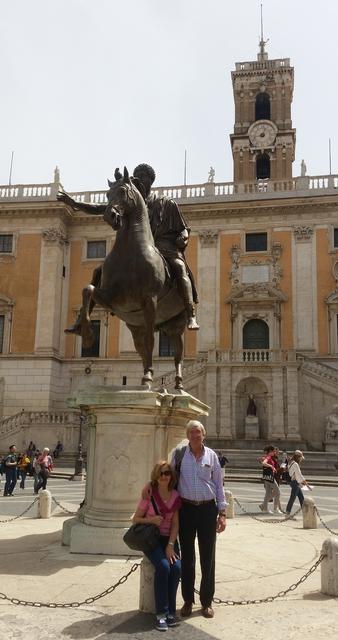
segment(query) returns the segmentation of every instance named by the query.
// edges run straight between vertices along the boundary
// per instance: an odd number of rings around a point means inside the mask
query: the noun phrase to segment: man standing
[[[5,457],[4,461],[5,467],[5,474],[6,478],[4,490],[4,496],[12,496],[17,480],[17,462],[16,449],[15,445],[11,445],[9,449],[9,453]]]
[[[186,432],[189,443],[183,450],[179,448],[174,451],[171,463],[179,476],[178,490],[182,500],[182,507],[179,515],[180,521],[179,536],[182,558],[182,571],[181,582],[184,604],[181,610],[181,615],[187,617],[191,615],[194,598],[195,574],[195,539],[197,534],[199,548],[201,571],[200,599],[202,607],[202,615],[207,618],[212,618],[214,614],[212,604],[215,588],[215,557],[216,533],[221,533],[226,528],[226,504],[223,487],[223,481],[221,469],[216,453],[203,444],[206,433],[203,425],[197,420],[188,421]]]

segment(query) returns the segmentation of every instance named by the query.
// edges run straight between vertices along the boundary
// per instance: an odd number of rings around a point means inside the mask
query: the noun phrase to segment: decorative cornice
[[[219,232],[218,230],[208,229],[202,229],[198,232],[201,243],[202,246],[207,247],[212,247],[217,245],[218,235],[219,237]]]
[[[299,225],[299,226],[293,228],[294,236],[296,241],[309,241],[312,239],[313,231],[313,227],[309,226],[305,226]]]
[[[58,243],[61,245],[67,244],[68,243],[68,239],[64,232],[59,228],[55,227],[50,227],[50,228],[43,230],[42,234],[44,241],[48,244]]]

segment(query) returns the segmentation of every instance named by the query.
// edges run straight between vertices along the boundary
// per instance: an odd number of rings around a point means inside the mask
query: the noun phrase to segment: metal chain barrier
[[[320,521],[325,528],[332,534],[336,536],[338,536],[338,532],[333,531],[325,522],[322,518],[320,514],[316,505],[315,506],[315,510]]]
[[[34,500],[22,513],[18,515],[4,520],[0,520],[0,524],[7,523],[18,519],[26,514],[33,506],[38,500],[39,499],[38,497],[34,499]]]
[[[278,598],[281,598],[285,596],[289,593],[295,590],[301,584],[315,571],[322,561],[326,556],[325,554],[321,554],[318,559],[304,575],[295,583],[291,585],[287,588],[283,590],[272,596],[267,596],[266,598],[249,600],[223,600],[214,596],[213,601],[216,604],[221,604],[229,606],[242,605],[246,605],[266,603],[272,602]],[[199,595],[199,591],[195,589],[195,593]]]
[[[57,506],[63,510],[65,512],[72,515],[75,515],[79,512],[77,511],[71,511],[64,507],[61,503],[56,500],[54,496],[52,496],[52,500],[55,504]]]
[[[80,602],[58,603],[52,602],[48,603],[28,601],[10,597],[0,591],[0,600],[6,600],[16,605],[30,606],[39,608],[44,607],[53,609],[56,608],[78,608],[83,605],[91,604],[113,592],[116,588],[126,582],[130,575],[137,570],[141,563],[134,563],[128,573],[123,576],[113,585],[96,595],[88,598]]]
[[[276,524],[278,524],[286,522],[289,520],[293,520],[295,516],[301,512],[303,507],[299,507],[294,513],[294,514],[283,517],[285,518],[266,519],[260,518],[247,511],[241,504],[238,500],[238,499],[234,497],[234,502],[238,505],[242,512],[250,517],[255,520],[261,523]]]

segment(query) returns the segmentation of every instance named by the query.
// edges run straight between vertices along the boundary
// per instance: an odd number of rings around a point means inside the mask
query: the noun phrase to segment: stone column
[[[60,345],[60,334],[61,332],[60,321],[62,314],[62,272],[64,252],[64,245],[67,241],[64,231],[60,228],[52,227],[43,231],[43,238],[41,250],[40,272],[37,317],[35,343],[35,352],[41,354],[54,355],[59,353]]]
[[[211,351],[208,355],[208,361],[206,371],[206,401],[211,408],[207,423],[207,437],[213,437],[217,436],[217,404],[219,400],[217,392],[218,384],[216,357],[216,351]]]
[[[230,363],[222,365],[219,370],[220,382],[220,413],[219,417],[220,421],[219,428],[219,436],[222,438],[232,439],[233,435],[231,425],[231,368]]]
[[[287,367],[287,419],[288,423],[287,428],[287,440],[300,441],[299,424],[299,408],[298,375],[297,363]]]
[[[271,439],[285,439],[284,424],[283,401],[283,376],[282,367],[272,368],[272,424],[268,434]]]
[[[200,244],[199,257],[199,275],[198,279],[199,285],[199,294],[198,317],[200,325],[204,328],[198,334],[198,351],[207,351],[214,348],[217,343],[216,329],[218,325],[217,316],[218,307],[217,303],[219,290],[217,284],[217,251],[218,237],[219,233],[217,229],[202,229],[199,233]]]
[[[172,450],[185,436],[185,428],[187,421],[208,414],[208,407],[188,394],[174,395],[145,390],[141,387],[136,388],[120,387],[95,387],[86,391],[79,391],[71,401],[71,406],[88,411],[88,428],[87,479],[86,483],[85,504],[78,517],[65,522],[63,528],[63,544],[70,545],[70,552],[122,555],[133,555],[122,540],[125,530],[130,526],[130,519],[140,498],[141,490],[149,480],[151,469],[158,460],[170,458]],[[134,555],[141,555],[138,551]]]

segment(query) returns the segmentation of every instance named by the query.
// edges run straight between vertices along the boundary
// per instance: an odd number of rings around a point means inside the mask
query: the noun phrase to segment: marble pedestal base
[[[255,416],[249,416],[251,415],[245,417],[245,438],[248,439],[258,439],[259,437],[259,431],[258,418]]]
[[[136,388],[125,387],[95,387],[90,390],[78,392],[70,402],[71,406],[79,408],[87,413],[88,445],[85,503],[75,518],[64,522],[62,544],[70,546],[70,552],[77,553],[119,555],[141,555],[137,552],[133,554],[123,541],[123,535],[131,523],[130,519],[140,498],[141,489],[149,481],[151,469],[157,461],[169,459],[172,451],[185,437],[185,429],[187,421],[208,414],[208,407],[190,394],[168,394]]]

